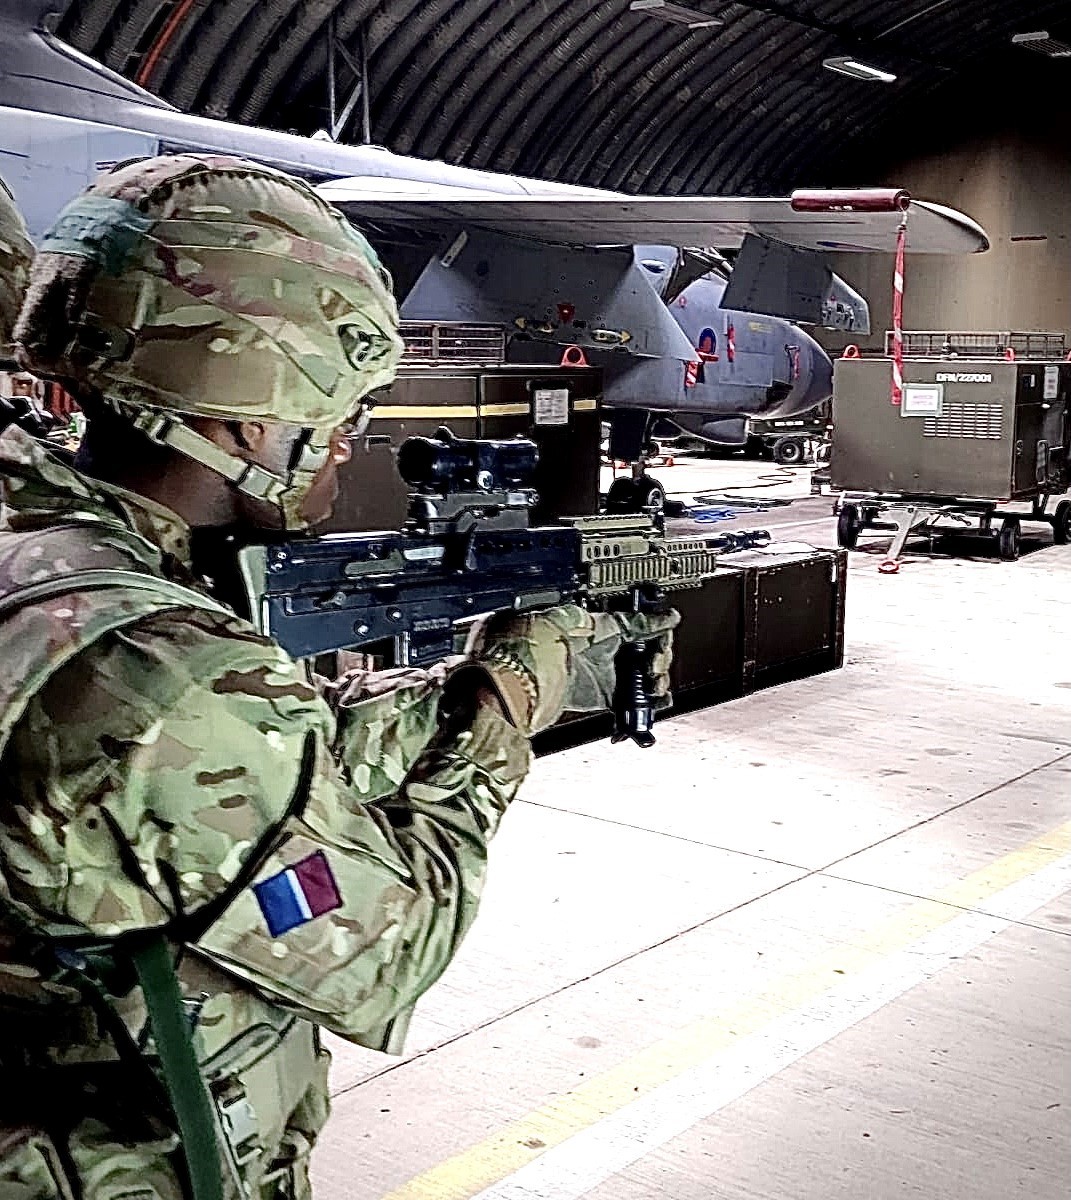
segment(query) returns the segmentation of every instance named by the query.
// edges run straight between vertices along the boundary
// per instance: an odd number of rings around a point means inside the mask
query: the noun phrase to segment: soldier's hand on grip
[[[646,642],[646,692],[656,710],[667,708],[671,704],[670,685],[670,669],[673,659],[672,630],[679,624],[680,615],[675,609],[664,613],[614,614],[615,619],[621,623],[623,640],[630,642]]]
[[[610,707],[615,691],[615,659],[623,641],[655,641],[654,653],[649,656],[648,691],[653,698],[668,696],[668,669],[671,658],[671,633],[679,620],[678,613],[651,614],[592,613],[572,604],[530,614],[496,614],[475,627],[468,644],[468,655],[490,675],[512,722],[529,735],[549,727],[566,711],[598,711]]]

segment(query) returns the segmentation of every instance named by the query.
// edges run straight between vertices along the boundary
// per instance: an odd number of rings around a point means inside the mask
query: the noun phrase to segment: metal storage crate
[[[841,667],[844,659],[844,633],[847,556],[843,550],[787,549],[772,543],[765,549],[728,554],[714,576],[698,586],[673,592],[672,603],[683,619],[675,632],[671,682],[675,713],[697,709]],[[537,753],[547,753],[610,732],[613,720],[607,715],[568,718],[533,739]]]
[[[375,406],[367,435],[354,441],[352,457],[339,471],[340,492],[332,518],[322,528],[323,533],[399,528],[406,518],[408,489],[395,468],[396,450],[409,435],[431,436],[444,423],[459,437],[509,438],[520,435],[532,438],[540,448],[540,463],[533,483],[542,500],[531,516],[536,524],[564,515],[585,515],[597,511],[599,492],[602,372],[594,368],[503,366],[448,362],[414,364],[404,358],[396,380]]]

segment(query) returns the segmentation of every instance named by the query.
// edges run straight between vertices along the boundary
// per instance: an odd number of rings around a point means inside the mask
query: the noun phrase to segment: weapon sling
[[[193,1200],[223,1200],[219,1150],[210,1101],[197,1062],[168,943],[163,934],[155,934],[131,954],[147,1008],[149,1022],[168,1094],[178,1124]]]

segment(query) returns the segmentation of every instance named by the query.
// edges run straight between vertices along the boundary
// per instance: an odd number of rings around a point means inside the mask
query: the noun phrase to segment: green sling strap
[[[211,1103],[199,1069],[167,939],[161,934],[148,939],[131,954],[147,1007],[149,1022],[167,1090],[178,1124],[181,1143],[187,1164],[192,1200],[223,1200],[221,1163]]]

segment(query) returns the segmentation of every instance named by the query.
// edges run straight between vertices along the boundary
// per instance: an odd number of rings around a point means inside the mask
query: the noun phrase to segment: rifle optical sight
[[[532,441],[520,438],[509,440],[459,439],[445,426],[438,429],[434,437],[410,437],[402,444],[398,452],[397,465],[402,478],[413,487],[442,494],[471,491],[508,491],[530,486],[538,460],[538,448]]]

